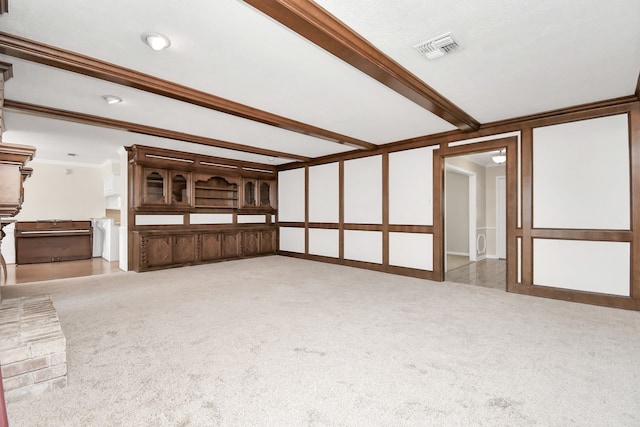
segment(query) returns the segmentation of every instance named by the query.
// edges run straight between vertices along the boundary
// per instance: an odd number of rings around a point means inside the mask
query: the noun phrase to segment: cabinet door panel
[[[235,257],[239,256],[240,252],[239,247],[239,233],[232,233],[228,234],[222,234],[221,249],[223,259],[224,258]]]
[[[146,240],[146,250],[147,266],[150,268],[158,266],[165,266],[173,263],[172,236],[150,236],[145,238]]]
[[[243,234],[243,255],[248,256],[255,255],[260,253],[260,231],[244,231]]]
[[[276,234],[275,230],[267,230],[261,232],[260,241],[260,253],[274,253],[276,245],[275,242],[276,238]]]
[[[195,262],[196,258],[196,235],[178,235],[173,239],[175,239],[174,248],[174,263],[178,264],[183,263],[191,263]]]
[[[202,253],[201,257],[203,261],[215,260],[222,257],[221,234],[217,233],[212,233],[208,234],[201,234],[201,247]]]

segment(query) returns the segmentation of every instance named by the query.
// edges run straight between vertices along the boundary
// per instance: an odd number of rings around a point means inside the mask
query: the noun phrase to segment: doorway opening
[[[504,290],[508,289],[508,235],[507,231],[508,207],[508,181],[510,172],[515,177],[515,169],[508,170],[507,161],[497,165],[492,159],[492,155],[508,146],[515,148],[516,138],[511,138],[438,150],[438,166],[441,170],[440,197],[441,226],[442,237],[440,244],[441,276],[443,280]],[[515,203],[516,196],[512,196],[511,204]]]

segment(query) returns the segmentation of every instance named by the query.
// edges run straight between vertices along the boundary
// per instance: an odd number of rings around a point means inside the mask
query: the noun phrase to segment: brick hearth
[[[42,296],[1,300],[0,305],[0,360],[6,401],[13,401],[31,395],[35,395],[65,386],[67,382],[66,343],[56,311],[49,295]]]

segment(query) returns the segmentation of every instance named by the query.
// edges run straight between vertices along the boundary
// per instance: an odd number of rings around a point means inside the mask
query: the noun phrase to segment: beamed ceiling
[[[36,146],[38,159],[98,165],[117,156],[122,145],[143,144],[241,160],[279,165],[357,150],[371,150],[380,145],[478,130],[490,124],[590,103],[639,95],[638,76],[640,69],[640,4],[637,0],[531,1],[357,0],[215,0],[113,0],[108,2],[19,0],[0,0],[0,62],[12,64],[5,74],[4,142]],[[430,62],[412,46],[449,32],[461,47],[449,55]],[[170,48],[154,52],[140,40],[142,32],[160,32],[171,39]],[[108,105],[101,96],[114,95],[124,100],[118,104]]]

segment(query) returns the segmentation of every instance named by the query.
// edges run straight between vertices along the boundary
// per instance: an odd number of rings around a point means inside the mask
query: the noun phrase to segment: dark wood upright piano
[[[90,259],[92,255],[92,226],[90,221],[52,220],[32,221],[16,222],[15,230],[16,264],[27,264]]]

